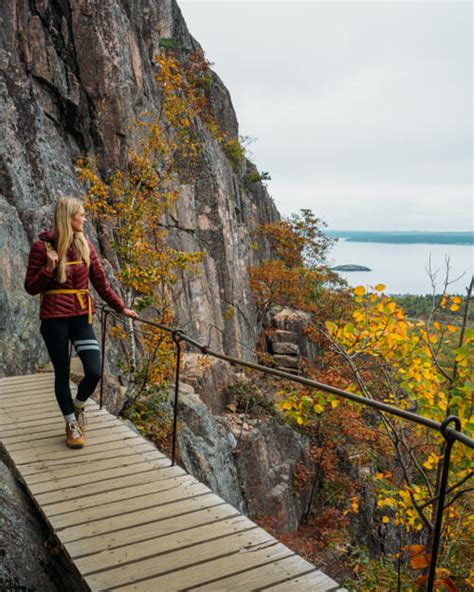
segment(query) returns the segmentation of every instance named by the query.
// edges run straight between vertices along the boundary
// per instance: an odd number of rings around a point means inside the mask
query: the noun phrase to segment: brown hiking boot
[[[74,413],[79,426],[82,433],[84,436],[86,429],[86,425],[87,423],[84,408],[77,407],[73,404]]]
[[[66,443],[68,447],[73,448],[82,448],[84,445],[84,438],[79,424],[77,420],[72,422],[66,422],[66,430],[65,428],[66,436]]]

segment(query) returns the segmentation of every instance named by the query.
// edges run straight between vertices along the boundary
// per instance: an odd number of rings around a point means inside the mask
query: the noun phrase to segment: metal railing
[[[409,411],[403,410],[381,402],[363,397],[336,387],[298,376],[279,370],[267,367],[213,351],[207,346],[199,343],[185,334],[179,329],[174,328],[138,317],[132,321],[146,324],[171,334],[172,338],[176,345],[176,359],[172,445],[172,467],[175,463],[176,441],[176,432],[178,412],[178,401],[181,358],[182,353],[181,346],[182,341],[198,349],[204,354],[227,361],[234,365],[242,366],[267,374],[275,376],[315,389],[324,391],[355,402],[401,418],[440,432],[445,440],[445,448],[443,457],[439,461],[441,468],[441,476],[436,494],[425,506],[436,502],[436,511],[433,531],[431,555],[426,591],[433,592],[434,587],[444,508],[447,490],[451,452],[453,446],[456,441],[474,450],[474,440],[460,431],[461,423],[458,417],[453,415],[449,416],[441,423]],[[100,394],[100,409],[103,405],[103,379],[104,371],[107,321],[109,315],[116,317],[116,312],[105,306],[101,306],[101,330],[102,344]],[[454,424],[454,428],[449,425]]]

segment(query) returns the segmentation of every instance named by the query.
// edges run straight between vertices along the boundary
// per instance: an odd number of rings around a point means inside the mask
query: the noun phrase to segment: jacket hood
[[[39,234],[39,240],[46,241],[52,241],[55,237],[55,233],[52,231],[44,231]]]

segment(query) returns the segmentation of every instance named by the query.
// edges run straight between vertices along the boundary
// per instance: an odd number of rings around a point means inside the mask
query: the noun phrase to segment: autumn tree
[[[472,288],[472,280],[465,298],[444,294],[435,298],[432,310],[426,322],[408,319],[394,299],[384,293],[385,285],[379,284],[371,292],[360,286],[354,289],[351,319],[321,320],[315,319],[310,329],[314,339],[324,339],[331,354],[328,358],[329,371],[345,389],[371,399],[376,399],[440,422],[450,415],[458,415],[463,431],[472,435],[472,395],[474,384],[469,361],[473,359],[474,330],[467,325]],[[445,441],[441,434],[383,413],[377,414],[377,423],[373,422],[374,413],[369,411],[364,420],[378,432],[377,442],[386,444],[385,453],[372,456],[372,485],[378,492],[378,504],[381,524],[393,524],[404,541],[410,567],[419,573],[418,584],[423,585],[426,580],[424,573],[429,563],[441,459],[444,453]],[[467,550],[472,536],[472,499],[469,494],[472,490],[468,483],[474,473],[472,461],[466,448],[458,444],[453,449],[443,532],[444,545],[437,572],[437,586],[452,590],[455,585],[466,586],[472,584],[472,575],[469,571]],[[302,393],[298,390],[289,395],[280,408],[298,425],[310,427],[317,414],[325,421],[336,403],[334,396],[320,392]],[[439,322],[436,317],[437,312],[446,310],[457,311],[462,304],[465,309],[460,326]],[[351,446],[357,448],[357,438],[361,432],[352,417]],[[359,505],[353,496],[348,512],[358,513]],[[375,450],[369,438],[363,455]],[[344,414],[355,405],[346,402]],[[320,374],[317,380],[325,382]]]
[[[322,313],[322,307],[341,305],[341,300],[331,299],[331,288],[343,286],[347,283],[336,273],[331,271],[326,262],[326,256],[334,241],[323,234],[324,222],[314,216],[311,210],[305,209],[298,215],[294,214],[288,218],[272,223],[260,224],[253,233],[255,238],[268,246],[272,256],[263,260],[257,265],[249,266],[250,283],[257,311],[259,326],[263,324],[270,309],[275,305],[288,306],[316,313]]]
[[[472,394],[474,383],[469,362],[472,358],[473,330],[468,324],[472,282],[465,297],[447,294],[447,283],[441,295],[433,294],[431,308],[425,321],[410,319],[394,298],[384,294],[385,286],[380,284],[368,291],[360,286],[351,291],[341,283],[327,281],[312,274],[324,272],[325,243],[313,229],[315,217],[303,210],[303,216],[258,228],[259,235],[271,246],[274,256],[251,269],[251,282],[257,304],[263,314],[275,303],[308,311],[312,318],[305,332],[320,345],[321,360],[306,362],[305,376],[442,422],[450,413],[459,416],[463,431],[472,433]],[[403,544],[408,568],[412,569],[413,578],[403,569],[406,579],[423,584],[429,559],[439,474],[439,463],[444,451],[444,440],[441,434],[356,405],[328,393],[287,383],[277,393],[280,409],[290,423],[310,436],[315,461],[307,477],[312,481],[311,503],[318,508],[317,519],[308,508],[305,515],[325,537],[340,535],[363,509],[365,491],[370,486],[378,495],[376,518],[379,522],[376,537],[382,550],[385,538],[395,530]],[[473,476],[472,462],[463,446],[456,445],[452,458],[449,491],[443,529],[444,545],[437,572],[437,586],[451,590],[450,586],[469,586],[472,582],[466,552],[472,532],[470,528],[471,505],[469,479]],[[385,572],[384,580],[396,582],[398,557],[387,574],[390,557],[381,561],[379,571],[373,570],[373,583]],[[357,478],[357,467],[364,471],[370,466],[370,484]],[[458,314],[461,305],[465,308],[457,326],[449,315]],[[307,256],[309,239],[314,257]],[[338,527],[327,530],[326,522]]]

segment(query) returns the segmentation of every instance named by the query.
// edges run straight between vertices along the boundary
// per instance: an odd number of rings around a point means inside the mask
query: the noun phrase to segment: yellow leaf
[[[331,406],[332,408],[336,408],[338,406],[339,402],[337,400],[333,400],[332,402],[331,400]]]
[[[301,416],[298,416],[296,420],[299,425],[303,424],[303,418],[302,420]]]
[[[377,473],[376,472],[375,479],[379,480],[383,478],[384,477],[383,473],[379,473],[381,472]]]
[[[322,405],[318,404],[315,404],[313,408],[316,413],[322,413],[323,409],[324,409]]]
[[[384,284],[380,283],[375,286],[375,290],[378,291],[382,291],[387,287]]]
[[[366,292],[365,288],[362,286],[358,286],[354,288],[353,291],[356,296],[363,296]]]
[[[383,516],[382,521],[382,522],[386,524],[386,523],[390,522],[390,518],[387,516]]]
[[[434,468],[435,465],[436,467],[440,457],[434,453],[431,453],[429,457],[423,464],[424,467],[430,470]]]

